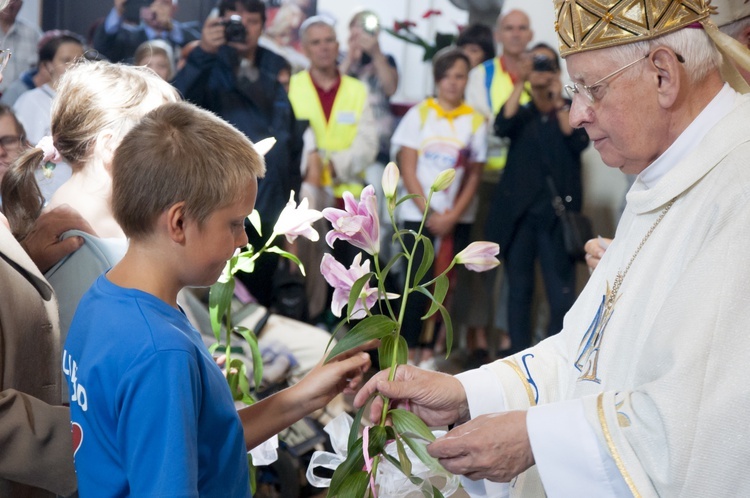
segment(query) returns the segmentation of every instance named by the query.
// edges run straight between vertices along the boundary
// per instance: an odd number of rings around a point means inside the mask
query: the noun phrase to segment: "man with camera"
[[[550,47],[540,43],[529,52],[522,54],[512,92],[495,119],[495,135],[511,140],[504,172],[492,195],[486,230],[487,239],[499,243],[504,256],[508,286],[508,330],[511,341],[510,354],[521,351],[531,346],[532,316],[532,302],[535,284],[535,264],[539,260],[550,312],[547,333],[553,335],[561,330],[563,317],[575,300],[575,261],[567,254],[560,221],[553,206],[553,199],[559,197],[566,210],[580,212],[582,203],[581,153],[588,145],[588,136],[582,128],[573,129],[568,121],[570,102],[563,99],[560,69],[557,53]],[[522,97],[528,90],[531,101],[522,104]]]
[[[263,234],[271,234],[273,224],[288,200],[291,189],[298,193],[301,182],[300,163],[302,139],[291,105],[284,89],[277,80],[278,72],[286,66],[284,58],[258,45],[266,18],[265,4],[259,0],[223,0],[219,5],[219,16],[207,19],[202,31],[199,45],[190,52],[183,67],[175,77],[174,85],[186,99],[217,114],[232,124],[255,142],[273,136],[278,142],[266,155],[267,172],[264,178],[259,181],[256,208],[261,215]],[[274,255],[264,255],[257,263],[254,272],[242,279],[254,296],[266,307],[270,304],[273,277],[278,262]],[[249,242],[256,247],[261,239],[252,227],[248,227]]]
[[[176,49],[201,37],[197,23],[184,23],[174,20],[178,5],[178,0],[114,0],[114,6],[104,21],[97,29],[94,35],[93,44],[94,48],[113,62],[130,61],[139,45],[147,40],[162,39]]]

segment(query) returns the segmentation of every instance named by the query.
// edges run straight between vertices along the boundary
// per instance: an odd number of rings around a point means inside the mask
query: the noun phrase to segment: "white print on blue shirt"
[[[62,364],[63,373],[68,377],[72,386],[71,391],[71,402],[76,402],[83,411],[87,411],[88,404],[86,391],[84,386],[78,382],[77,375],[78,366],[76,361],[72,359],[71,355],[67,353],[67,350],[64,350]]]

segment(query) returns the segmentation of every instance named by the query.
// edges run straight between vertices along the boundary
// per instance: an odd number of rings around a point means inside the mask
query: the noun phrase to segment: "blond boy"
[[[187,286],[206,286],[214,283],[234,250],[247,244],[243,220],[252,211],[257,192],[257,178],[264,174],[263,161],[245,136],[212,114],[187,103],[168,103],[154,110],[130,131],[116,151],[113,163],[113,214],[131,242],[123,260],[97,280],[81,301],[64,348],[63,362],[69,385],[79,487],[82,496],[250,496],[246,451],[327,402],[343,388],[354,389],[369,361],[363,353],[315,369],[299,384],[255,405],[237,412],[224,376],[175,301],[178,291]]]

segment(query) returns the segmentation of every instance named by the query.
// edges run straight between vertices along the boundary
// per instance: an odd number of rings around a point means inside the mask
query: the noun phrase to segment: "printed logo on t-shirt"
[[[83,430],[80,424],[75,422],[71,422],[71,427],[73,443],[74,453],[74,458],[82,443],[83,437]]]
[[[63,353],[62,368],[63,372],[67,377],[70,383],[70,389],[71,403],[76,402],[83,411],[87,411],[88,405],[87,400],[87,396],[85,388],[78,380],[77,375],[78,367],[77,363],[65,349]]]

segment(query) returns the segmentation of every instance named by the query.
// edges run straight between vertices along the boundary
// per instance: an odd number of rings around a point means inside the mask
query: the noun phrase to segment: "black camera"
[[[225,36],[226,42],[232,42],[243,43],[246,41],[247,31],[242,23],[242,19],[240,15],[231,15],[228,20],[221,21],[225,28]]]
[[[556,72],[558,68],[554,60],[544,55],[540,54],[535,54],[533,58],[533,70],[539,72]]]

